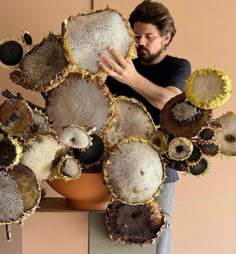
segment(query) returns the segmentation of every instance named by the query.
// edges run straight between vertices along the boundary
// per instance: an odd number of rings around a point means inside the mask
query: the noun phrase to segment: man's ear
[[[164,45],[167,45],[171,39],[171,32],[168,32],[167,34],[163,36],[163,41]]]

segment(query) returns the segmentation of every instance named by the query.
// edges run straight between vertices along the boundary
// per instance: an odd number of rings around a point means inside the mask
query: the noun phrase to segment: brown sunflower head
[[[204,110],[197,107],[192,104],[188,101],[187,101],[184,93],[181,94],[176,96],[170,99],[165,105],[160,114],[160,124],[161,128],[169,134],[173,136],[187,137],[191,137],[195,136],[202,127],[210,120],[211,116],[211,110]]]
[[[65,53],[61,36],[50,33],[47,37],[42,40],[42,42],[32,48],[32,50],[27,53],[20,63],[18,69],[10,73],[10,77],[13,82],[22,86],[27,89],[41,92],[45,92],[50,90],[55,87],[63,81],[68,72],[68,63],[65,56]]]
[[[140,245],[141,246],[152,243],[161,235],[163,229],[167,227],[165,215],[163,211],[158,207],[157,203],[151,202],[141,205],[129,205],[118,201],[114,201],[109,204],[105,212],[105,221],[111,240],[115,242],[123,243]]]

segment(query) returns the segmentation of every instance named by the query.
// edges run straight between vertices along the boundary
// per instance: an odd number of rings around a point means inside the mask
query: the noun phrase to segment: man
[[[135,35],[137,51],[137,58],[133,60],[127,61],[113,48],[108,49],[115,59],[115,61],[105,55],[101,55],[101,62],[98,63],[101,69],[109,75],[106,81],[106,83],[113,94],[136,98],[144,104],[151,115],[155,123],[159,125],[159,115],[160,111],[168,100],[184,91],[184,82],[191,73],[191,68],[190,64],[187,60],[167,55],[166,49],[171,42],[176,32],[174,21],[168,10],[163,4],[146,0],[137,6],[131,14],[129,19],[131,26],[134,31]],[[167,176],[158,200],[162,208],[167,214],[171,215],[173,206],[175,183],[179,178],[175,170],[167,168],[166,172]],[[157,254],[170,254],[171,237],[170,228],[164,231],[161,237],[157,241]],[[168,221],[170,225],[170,215]]]

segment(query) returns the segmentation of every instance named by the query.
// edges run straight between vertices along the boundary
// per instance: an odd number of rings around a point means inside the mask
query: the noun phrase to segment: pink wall
[[[201,178],[197,178],[183,175],[177,185],[176,200],[173,218],[173,229],[174,233],[173,246],[173,254],[183,254],[187,253],[196,254],[200,253],[229,254],[236,254],[236,246],[234,240],[236,233],[236,189],[234,181],[236,177],[235,166],[235,158],[223,159],[214,157],[209,174]],[[182,0],[177,1],[165,0],[163,2],[169,9],[175,18],[177,27],[177,35],[169,49],[168,53],[187,58],[191,61],[193,69],[215,66],[226,71],[234,84],[236,80],[235,63],[236,53],[235,49],[236,37],[233,26],[236,22],[236,2],[232,0],[225,1],[221,0],[196,1]],[[0,29],[0,39],[10,35],[19,36],[22,30],[29,30],[37,43],[50,31],[59,32],[61,23],[69,14],[73,15],[91,9],[92,1],[81,1],[75,0],[59,1],[53,0],[49,1],[10,0],[1,2]],[[93,4],[95,9],[101,9],[107,5],[118,10],[127,15],[139,1],[115,0],[95,0]],[[21,91],[26,98],[42,104],[41,98],[36,94],[25,90],[11,83],[8,79],[7,71],[0,69],[0,87],[3,91],[6,87],[15,93]],[[226,104],[219,109],[215,110],[215,115],[218,116],[228,110],[236,111],[236,89],[233,90],[232,96]],[[30,235],[28,241],[30,242]]]

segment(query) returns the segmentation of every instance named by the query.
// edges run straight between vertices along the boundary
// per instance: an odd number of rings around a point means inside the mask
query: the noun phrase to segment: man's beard
[[[147,49],[142,46],[139,46],[137,49],[137,51],[138,57],[141,62],[150,63],[154,61],[155,59],[159,57],[164,50],[164,48],[163,48],[159,50],[154,54],[150,54],[150,53]]]

